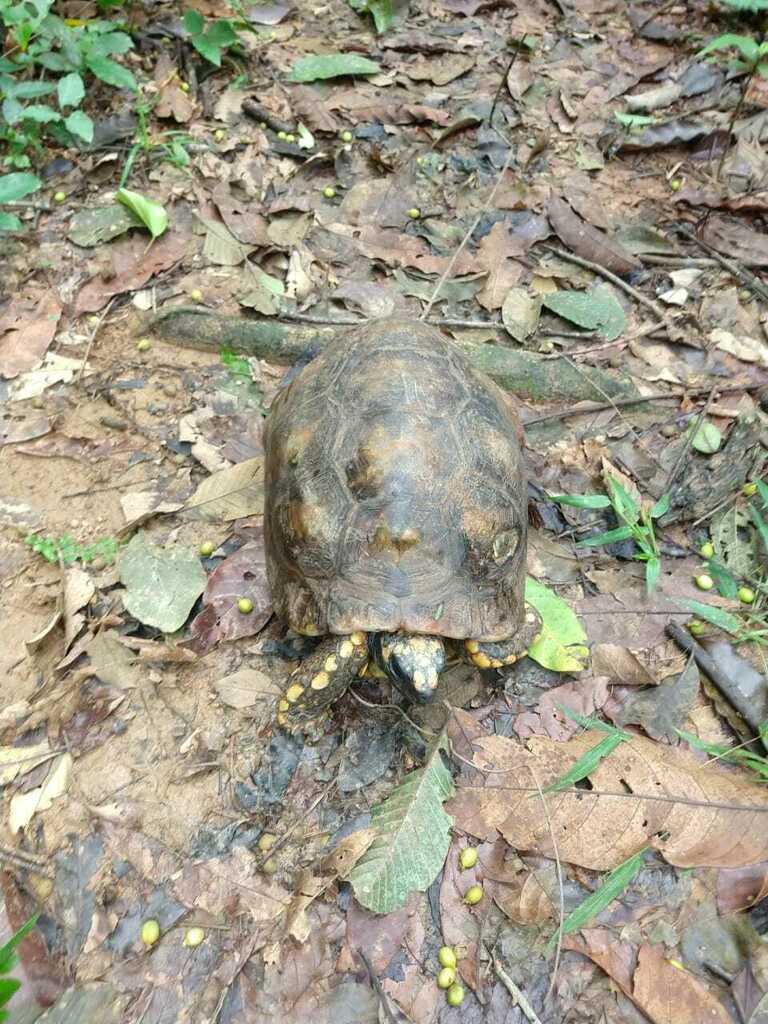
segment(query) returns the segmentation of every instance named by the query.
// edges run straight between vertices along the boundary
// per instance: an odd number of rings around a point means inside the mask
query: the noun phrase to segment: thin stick
[[[496,194],[512,161],[514,154],[514,149],[510,147],[505,161],[489,196],[468,230],[465,234],[460,244],[452,256],[445,270],[438,281],[426,306],[419,318],[421,321],[426,319],[444,284],[452,272],[456,262],[481,220],[492,206]]]
[[[518,1006],[525,1017],[532,1024],[541,1024],[541,1021],[522,991],[503,969],[495,953],[492,953],[492,961],[496,972],[499,978],[512,997],[514,1005]]]
[[[85,354],[82,361],[75,378],[75,385],[79,384],[88,362],[95,339],[103,323],[110,311],[113,304],[118,296],[112,296],[104,310],[99,316],[98,322],[95,325],[88,340]]]
[[[564,898],[564,887],[561,862],[556,838],[547,802],[535,769],[529,765],[529,770],[537,789],[541,802],[551,841],[556,868],[559,898],[559,913],[557,941],[554,963],[549,987],[545,996],[545,1003],[552,993],[555,985],[561,956],[563,932],[563,925],[565,917]]]
[[[768,289],[754,274],[721,255],[709,244],[698,238],[696,234],[681,223],[677,228],[678,232],[711,254],[712,259],[728,270],[735,277],[749,287],[765,301],[768,301]]]
[[[259,871],[268,860],[280,849],[284,846],[290,836],[295,830],[313,811],[325,798],[336,783],[335,779],[328,784],[320,794],[302,814],[283,834],[254,866],[253,871]]]
[[[717,389],[715,384],[711,389],[704,405],[698,414],[693,428],[688,430],[686,442],[668,476],[664,487],[661,493],[666,493],[671,489],[680,470],[693,445],[693,442],[701,426],[708,410],[712,402]]]

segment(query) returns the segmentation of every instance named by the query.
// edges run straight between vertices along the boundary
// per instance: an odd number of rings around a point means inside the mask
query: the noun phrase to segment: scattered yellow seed
[[[465,645],[467,650],[472,654],[478,653],[479,649],[479,642],[475,640],[468,640]]]
[[[352,642],[348,640],[344,640],[340,645],[338,651],[338,655],[343,659],[347,659],[353,654],[354,646]]]
[[[407,211],[408,217],[415,220],[420,218],[421,212],[419,208],[413,207]]]
[[[260,121],[258,127],[262,130],[266,130],[267,126],[266,122],[262,121]]]
[[[324,666],[324,671],[331,673],[337,670],[338,666],[338,661],[336,655],[331,654],[325,659]]]
[[[293,683],[288,689],[285,694],[285,699],[294,704],[303,694],[305,689],[300,683]]]
[[[277,836],[268,832],[263,832],[260,837],[257,844],[258,848],[261,852],[267,852],[273,848],[277,840]]]
[[[277,134],[277,138],[284,141],[287,139],[287,133],[284,131],[278,131]]]
[[[738,590],[737,595],[741,602],[747,604],[751,604],[755,601],[755,591],[748,587],[743,587]]]
[[[466,847],[459,853],[459,862],[462,869],[470,869],[476,865],[478,858],[478,852],[476,848],[472,847]]]
[[[700,556],[706,559],[709,559],[713,557],[715,552],[713,544],[710,542],[705,542],[699,550]]]
[[[284,728],[288,725],[288,721],[287,717],[284,713],[280,712],[277,716],[278,725]]]
[[[707,574],[701,574],[695,577],[695,585],[701,590],[707,591],[713,589],[714,583],[712,577]]]
[[[253,611],[254,606],[253,602],[250,598],[244,597],[238,600],[237,605],[239,611],[243,614],[248,614]]]
[[[156,943],[160,936],[160,926],[157,920],[149,919],[142,924],[140,935],[141,939],[145,946],[150,947]]]
[[[672,966],[681,971],[686,971],[685,967],[678,959],[669,958],[668,963]]]
[[[98,326],[101,318],[97,315],[92,315],[87,318],[87,322],[92,326]]]
[[[55,202],[59,203],[63,203],[67,198],[67,194],[63,191],[57,191],[54,195]]]
[[[448,989],[455,983],[456,977],[456,970],[452,967],[444,967],[439,973],[437,977],[437,984],[440,989]]]
[[[366,634],[361,631],[356,631],[351,634],[350,637],[351,642],[356,646],[363,646],[366,641]]]
[[[310,685],[313,690],[321,690],[327,687],[330,682],[330,677],[328,673],[324,671],[320,671],[311,680]]]
[[[457,959],[455,951],[452,947],[442,946],[438,952],[438,961],[442,967],[455,968],[457,964]]]
[[[286,136],[286,141],[289,143],[294,143],[295,141],[295,135],[289,132]]]
[[[348,143],[352,142],[354,137],[352,132],[346,130],[341,133],[341,138],[343,142]]]
[[[183,946],[193,948],[199,946],[204,940],[205,934],[202,928],[198,927],[191,927],[186,930],[183,941]]]
[[[450,1006],[459,1006],[464,1001],[465,995],[464,988],[458,984],[454,984],[448,990],[446,994],[447,1001]]]
[[[278,865],[277,861],[273,858],[269,858],[262,866],[261,870],[266,874],[271,875],[276,873],[278,869]]]
[[[226,137],[226,131],[223,129],[217,129],[214,134],[215,141],[222,142]]]
[[[212,554],[215,549],[215,545],[211,541],[206,541],[201,543],[199,548],[199,552],[202,557],[208,557]]]
[[[331,186],[325,186],[322,191],[323,196],[327,199],[333,199],[336,195],[336,190]]]
[[[191,301],[197,302],[201,302],[203,298],[203,292],[199,289],[194,289],[189,292],[189,297]]]
[[[179,86],[180,90],[186,93],[188,93],[190,89],[189,83],[182,81],[180,83],[179,81]]]
[[[278,703],[278,712],[287,712],[290,708],[290,703],[285,699],[281,699]]]
[[[692,636],[700,636],[706,631],[706,624],[701,620],[693,619],[686,625]]]
[[[746,482],[742,487],[742,494],[747,497],[753,496],[757,491],[757,484],[753,482]]]
[[[674,178],[670,180],[670,189],[673,191],[678,191],[682,187],[682,183],[681,179]]]
[[[475,884],[468,889],[464,897],[464,903],[470,906],[478,904],[483,899],[483,889],[481,885]]]
[[[145,352],[150,350],[152,346],[151,340],[148,338],[141,338],[136,342],[136,347],[139,352]]]

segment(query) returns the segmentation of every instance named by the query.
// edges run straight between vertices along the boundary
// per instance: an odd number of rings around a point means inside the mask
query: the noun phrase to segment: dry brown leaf
[[[4,786],[13,781],[19,773],[25,774],[44,762],[50,755],[50,750],[47,738],[38,743],[30,746],[14,747],[10,746],[0,747],[0,786]]]
[[[624,249],[620,244],[598,229],[579,218],[561,197],[552,194],[548,206],[548,214],[551,225],[561,241],[577,255],[619,275],[627,274],[633,270],[641,269],[641,263]]]
[[[592,671],[597,676],[605,675],[615,682],[631,686],[653,686],[657,685],[657,680],[630,649],[617,644],[604,643],[595,645],[592,651]]]
[[[509,291],[519,283],[523,273],[523,265],[512,258],[519,253],[519,242],[511,238],[506,222],[498,221],[481,241],[478,247],[475,269],[481,268],[487,270],[488,276],[484,287],[477,297],[479,303],[487,310],[491,311],[501,308]]]
[[[74,311],[76,316],[86,312],[95,312],[103,308],[111,297],[142,288],[154,274],[168,269],[183,258],[192,256],[192,249],[196,247],[190,236],[179,232],[169,231],[148,247],[146,234],[138,233],[113,243],[110,247],[114,273],[106,278],[100,275],[94,277],[84,285],[77,295]]]
[[[227,521],[258,514],[263,511],[264,494],[263,457],[257,456],[211,475],[202,482],[185,506],[185,510],[200,518],[219,521]]]
[[[11,798],[9,813],[9,828],[13,834],[27,827],[35,813],[44,811],[50,808],[54,800],[65,793],[69,786],[73,764],[72,754],[65,753],[54,761],[42,786],[27,792],[17,793]]]
[[[0,375],[6,379],[14,378],[21,372],[29,370],[42,360],[55,336],[62,308],[54,289],[47,289],[41,293],[30,291],[15,296],[0,318]]]
[[[557,883],[555,864],[551,861],[536,871],[523,866],[517,876],[494,894],[494,900],[497,904],[510,919],[521,924],[540,924],[556,916],[555,907],[549,894],[556,891]]]
[[[258,703],[269,702],[271,714],[274,703],[281,694],[281,686],[260,670],[246,668],[225,677],[214,683],[214,688],[225,705],[238,709],[248,708]]]
[[[561,860],[596,870],[610,870],[649,843],[660,851],[669,863],[682,867],[738,867],[768,858],[768,793],[741,774],[703,766],[691,753],[634,736],[632,740],[621,744],[588,776],[594,790],[618,795],[591,795],[590,791],[550,793],[545,797]],[[474,764],[492,771],[484,785],[464,786],[446,808],[455,818],[456,826],[486,840],[500,832],[512,847],[554,856],[548,827],[537,793],[521,792],[521,787],[534,787],[533,772],[543,788],[559,779],[577,760],[604,738],[604,733],[593,730],[563,744],[536,735],[523,745],[501,736],[489,736],[475,741]],[[673,799],[647,799],[647,795]],[[702,807],[684,801],[699,801]]]

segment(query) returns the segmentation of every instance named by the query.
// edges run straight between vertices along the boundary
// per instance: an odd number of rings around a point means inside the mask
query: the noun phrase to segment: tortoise
[[[513,400],[467,360],[459,347],[430,325],[403,317],[368,321],[337,338],[295,375],[272,403],[265,427],[265,538],[267,571],[276,615],[296,633],[323,639],[290,676],[278,708],[278,724],[291,730],[320,715],[371,663],[414,701],[431,700],[446,658],[445,641],[461,641],[464,655],[481,669],[510,665],[527,650],[541,624],[524,600],[527,517],[527,491],[521,453],[521,431]]]

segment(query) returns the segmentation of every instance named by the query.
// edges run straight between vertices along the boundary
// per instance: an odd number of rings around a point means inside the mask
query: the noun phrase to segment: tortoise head
[[[441,637],[401,633],[376,633],[371,638],[372,655],[376,663],[410,699],[426,704],[433,699],[440,674],[445,664],[445,650],[443,641]]]

